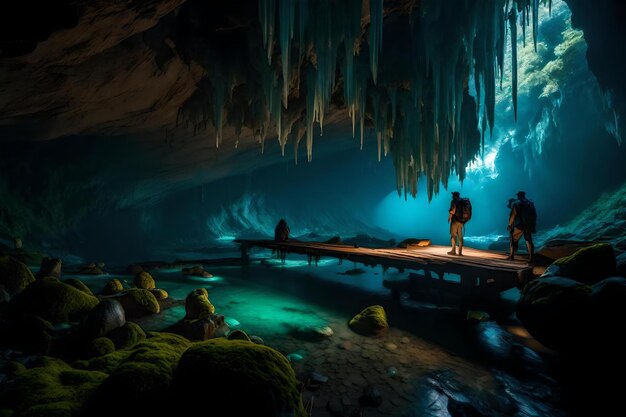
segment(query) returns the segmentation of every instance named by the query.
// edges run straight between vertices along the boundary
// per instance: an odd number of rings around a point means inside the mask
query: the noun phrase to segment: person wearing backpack
[[[531,200],[527,199],[525,191],[519,191],[517,194],[518,199],[512,204],[507,228],[510,233],[510,252],[507,260],[514,260],[520,239],[523,236],[526,243],[529,255],[529,265],[534,261],[534,246],[532,234],[536,232],[536,220],[537,216],[534,204]]]
[[[467,198],[460,198],[460,192],[456,191],[451,193],[453,197],[450,205],[448,221],[450,225],[450,232],[452,249],[447,253],[450,255],[457,255],[456,247],[458,242],[458,255],[462,257],[463,241],[463,230],[465,223],[471,219],[471,215],[472,213],[470,200]]]

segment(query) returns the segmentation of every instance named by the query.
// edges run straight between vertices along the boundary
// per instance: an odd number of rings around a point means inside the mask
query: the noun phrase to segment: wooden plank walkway
[[[309,256],[309,263],[322,257],[331,257],[372,266],[380,265],[385,269],[393,267],[401,271],[407,270],[424,271],[424,279],[430,279],[434,273],[443,286],[443,273],[458,274],[461,278],[458,284],[462,292],[472,292],[476,290],[503,291],[520,285],[530,278],[532,270],[524,261],[507,261],[504,254],[495,252],[464,247],[462,256],[448,255],[449,246],[433,246],[409,248],[374,248],[356,247],[352,245],[290,240],[285,242],[278,242],[271,240],[252,240],[238,239],[234,241],[241,245],[242,257],[247,258],[248,250],[253,247],[269,249],[278,252],[282,258],[287,253],[295,253]],[[446,289],[450,282],[446,281]]]

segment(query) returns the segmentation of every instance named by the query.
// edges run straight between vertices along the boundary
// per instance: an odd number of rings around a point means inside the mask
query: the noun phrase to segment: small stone
[[[343,341],[343,342],[339,344],[339,348],[346,350],[352,350],[353,346],[351,342],[349,341]]]
[[[401,339],[401,343],[406,344],[410,343],[410,339],[407,337],[402,337]]]
[[[328,377],[320,373],[313,371],[308,374],[311,381],[311,382],[318,383],[325,383],[328,381]]]
[[[389,367],[387,370],[387,375],[391,377],[394,377],[397,373],[397,369],[394,367]]]
[[[394,351],[396,350],[398,346],[396,344],[392,343],[388,342],[390,343],[385,343],[385,348],[390,351]]]
[[[252,342],[260,345],[264,345],[265,344],[262,338],[258,336],[254,335],[249,336],[249,337]]]

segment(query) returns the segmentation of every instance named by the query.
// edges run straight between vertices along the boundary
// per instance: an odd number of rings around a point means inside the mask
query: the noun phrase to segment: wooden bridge
[[[248,260],[248,250],[254,247],[270,249],[284,259],[286,253],[294,253],[308,256],[310,264],[317,261],[322,257],[331,257],[371,266],[381,265],[384,269],[395,268],[401,271],[409,270],[413,272],[408,280],[398,281],[384,281],[383,284],[397,295],[401,291],[411,291],[425,289],[443,290],[463,295],[478,293],[496,293],[516,287],[520,287],[532,277],[532,268],[524,261],[510,261],[505,259],[505,255],[501,253],[464,247],[462,256],[448,255],[449,246],[433,246],[402,248],[367,248],[354,245],[290,240],[281,243],[271,240],[252,240],[238,239],[234,241],[241,245],[242,258]],[[444,279],[445,272],[460,276],[460,281]]]

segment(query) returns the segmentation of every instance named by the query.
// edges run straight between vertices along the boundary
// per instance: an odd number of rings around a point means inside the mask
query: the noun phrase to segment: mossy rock
[[[238,340],[251,341],[250,337],[248,336],[246,332],[242,331],[242,330],[237,329],[230,332],[227,337],[228,340]]]
[[[11,300],[8,306],[9,314],[30,314],[39,316],[53,323],[65,322],[77,319],[83,316],[99,303],[99,299],[75,288],[52,277],[38,279]]]
[[[140,289],[152,290],[156,288],[155,281],[151,274],[145,271],[143,271],[137,274],[136,274],[133,282],[136,287]]]
[[[201,381],[216,381],[211,387],[211,395],[224,404],[236,404],[237,415],[280,416],[287,415],[301,417],[306,416],[294,371],[286,357],[279,352],[269,347],[240,340],[227,340],[223,338],[217,338],[204,342],[196,343],[182,355],[174,376],[174,386],[181,413],[185,415],[196,415],[206,408],[206,404],[197,400],[206,394],[206,385]]]
[[[146,334],[142,328],[137,324],[133,322],[126,322],[124,325],[109,332],[105,335],[113,341],[116,349],[122,349],[130,347],[143,340],[146,338]]]
[[[19,373],[10,385],[0,392],[0,402],[3,406],[16,412],[15,416],[39,416],[44,417],[65,416],[77,416],[84,401],[108,376],[103,372],[79,370],[75,369],[60,359],[42,356],[34,366]]]
[[[35,315],[26,314],[4,321],[0,332],[3,336],[3,345],[9,346],[15,349],[30,353],[43,354],[48,354],[52,346],[52,339],[53,325],[48,321]]]
[[[124,290],[124,286],[123,285],[119,279],[112,279],[106,283],[102,291],[102,294],[107,295],[111,295],[119,293],[123,291]]]
[[[46,257],[42,259],[41,264],[39,271],[35,275],[35,279],[40,279],[48,277],[53,277],[60,278],[61,274],[62,264],[62,259],[57,258]]]
[[[153,294],[157,300],[163,300],[168,298],[170,296],[169,295],[166,290],[160,289],[152,289],[151,292]]]
[[[136,288],[125,290],[122,295],[116,298],[122,305],[125,311],[127,317],[140,317],[151,314],[156,314],[160,312],[160,306],[154,295],[149,290]]]
[[[168,409],[171,404],[171,388],[173,377],[173,373],[183,352],[189,348],[192,343],[180,336],[166,333],[149,333],[148,338],[134,345],[131,349],[124,349],[91,361],[89,365],[90,369],[102,369],[110,373],[110,377],[101,384],[86,403],[82,410],[82,415],[94,417],[119,415],[122,411],[124,416],[143,415],[163,416],[170,415],[182,415],[178,413],[169,414]],[[121,393],[125,400],[123,406],[118,400],[111,400],[118,398]]]
[[[120,302],[114,299],[104,299],[89,312],[83,324],[83,332],[87,337],[94,338],[102,336],[113,330],[122,326],[126,323],[125,311]]]
[[[79,280],[74,278],[70,278],[68,279],[64,279],[63,282],[74,287],[75,288],[89,295],[93,295],[93,293],[89,288],[89,287]]]
[[[15,414],[14,410],[8,409],[3,409],[0,409],[0,417],[13,417]]]
[[[366,308],[350,320],[348,324],[350,328],[351,328],[356,332],[363,335],[374,336],[380,336],[385,334],[389,327],[387,321],[386,313],[383,307],[379,305],[374,305]]]
[[[14,378],[18,376],[22,372],[26,371],[26,367],[21,363],[16,361],[11,361],[5,366],[4,371],[9,377],[10,378]]]
[[[548,268],[545,275],[565,277],[588,285],[592,285],[608,277],[615,276],[617,269],[616,257],[613,249],[611,245],[606,243],[599,243],[591,246],[584,247],[578,250],[572,255],[558,259]]]
[[[21,291],[36,280],[29,268],[23,263],[10,256],[0,256],[0,285],[4,286],[5,290],[12,296]]]
[[[516,312],[518,317],[530,334],[547,347],[562,350],[570,350],[575,347],[580,336],[587,329],[589,317],[589,296],[592,290],[589,286],[567,278],[558,277],[536,279],[528,283],[524,288],[521,296],[516,306]]]
[[[91,341],[89,348],[88,357],[98,357],[106,355],[115,351],[115,346],[112,340],[106,337],[100,337]]]
[[[207,317],[215,313],[215,308],[209,300],[207,290],[203,288],[198,288],[190,293],[186,298],[185,303],[185,309],[186,313],[185,320],[195,320]]]

